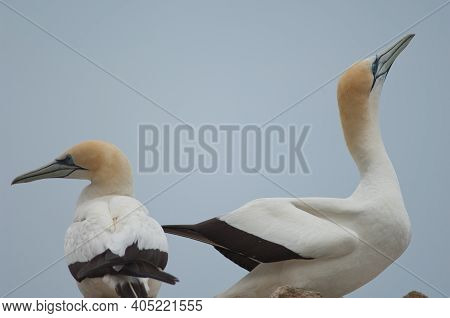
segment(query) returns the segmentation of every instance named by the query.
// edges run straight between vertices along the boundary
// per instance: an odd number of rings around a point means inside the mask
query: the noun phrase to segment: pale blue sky
[[[320,1],[305,3],[301,1],[21,1],[4,0],[24,15],[190,124],[251,123],[261,124],[324,83],[358,59],[364,56],[419,20],[445,1]],[[181,178],[180,174],[139,174],[137,170],[137,123],[176,124],[177,120],[162,111],[76,54],[0,3],[0,83],[2,166],[0,170],[0,188],[2,207],[0,230],[0,295],[5,294],[62,256],[64,234],[73,217],[75,202],[85,182],[69,180],[51,180],[10,187],[13,177],[47,162],[71,145],[86,139],[102,139],[115,143],[126,153],[134,167],[137,198],[143,202]],[[450,215],[447,205],[450,174],[448,166],[450,99],[449,79],[450,65],[450,5],[411,29],[416,36],[394,65],[386,81],[381,102],[381,126],[387,149],[396,168],[413,228],[412,244],[398,262],[422,280],[394,265],[364,287],[352,293],[350,297],[396,297],[415,289],[436,297],[443,295],[423,282],[434,285],[446,295],[450,295],[450,257],[448,252]],[[348,196],[357,184],[358,174],[345,146],[340,126],[336,103],[336,80],[273,122],[281,125],[310,124],[312,129],[304,150],[312,171],[309,175],[273,174],[273,179],[291,192],[303,196]],[[148,204],[151,213],[161,224],[192,223],[228,212],[255,198],[285,196],[284,192],[260,176],[236,172],[232,174],[193,174]],[[182,280],[177,286],[163,286],[159,295],[169,297],[207,297],[219,293],[246,273],[208,246],[181,238],[170,237],[170,258],[167,270]],[[75,297],[80,295],[67,269],[65,262],[61,261],[13,293],[12,297]]]

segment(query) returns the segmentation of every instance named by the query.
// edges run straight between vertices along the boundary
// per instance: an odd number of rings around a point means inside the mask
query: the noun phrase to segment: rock
[[[299,288],[288,286],[279,287],[271,294],[270,298],[323,298],[319,292],[307,290]],[[402,297],[404,298],[429,298],[424,294],[414,290]]]
[[[403,298],[427,298],[429,297],[424,294],[420,292],[416,291],[412,291],[407,294],[408,295],[403,296]]]
[[[304,290],[304,289],[287,286],[282,286],[278,288],[271,294],[270,298],[322,298],[322,297],[319,292]]]

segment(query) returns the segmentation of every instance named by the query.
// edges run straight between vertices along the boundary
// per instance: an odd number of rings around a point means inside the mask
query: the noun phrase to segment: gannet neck
[[[110,177],[109,181],[102,182],[98,181],[93,181],[87,186],[82,191],[78,200],[78,205],[95,198],[109,195],[134,196],[133,182],[132,178],[127,178],[124,176],[111,178]]]
[[[379,99],[383,82],[377,82],[372,89],[371,84],[373,79],[369,71],[369,61],[362,61],[352,66],[342,77],[338,86],[338,100],[342,126],[346,142],[349,150],[359,170],[361,177],[361,184],[369,184],[372,186],[378,183],[392,182],[397,185],[397,178],[391,162],[386,151],[381,135],[379,124],[378,111]]]

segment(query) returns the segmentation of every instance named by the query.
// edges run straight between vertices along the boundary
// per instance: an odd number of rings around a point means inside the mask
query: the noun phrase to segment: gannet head
[[[127,158],[118,147],[103,141],[92,141],[86,141],[76,145],[66,151],[50,163],[40,168],[16,177],[11,183],[14,184],[31,182],[36,180],[52,178],[81,179],[89,180],[94,184],[113,186],[119,183],[132,183],[132,177],[131,168]]]
[[[376,55],[353,64],[341,77],[338,84],[338,100],[341,110],[348,111],[354,110],[354,108],[367,106],[370,97],[378,97],[386,77],[393,63],[397,57],[409,43],[415,35],[413,33],[405,36],[393,45],[388,48],[383,50]]]

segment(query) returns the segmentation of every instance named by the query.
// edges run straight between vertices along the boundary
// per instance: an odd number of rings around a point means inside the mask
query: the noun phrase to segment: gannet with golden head
[[[12,184],[24,183],[49,178],[82,179],[91,181],[89,185],[82,191],[77,204],[74,221],[66,233],[64,248],[66,258],[71,274],[77,282],[80,290],[85,297],[156,297],[162,282],[173,284],[177,283],[177,278],[163,271],[168,261],[168,246],[167,239],[160,225],[150,217],[146,208],[133,197],[133,182],[131,168],[127,158],[115,145],[101,141],[85,141],[71,148],[49,164],[15,178]]]
[[[407,35],[391,47],[376,55],[352,65],[340,78],[337,91],[342,126],[348,148],[360,171],[360,184],[349,198],[272,198],[253,201],[228,214],[193,225],[168,225],[163,227],[166,232],[200,241],[211,245],[226,257],[250,272],[218,297],[268,297],[276,288],[286,285],[320,292],[324,297],[339,297],[351,292],[373,279],[402,254],[410,242],[410,224],[395,171],[387,154],[380,133],[378,118],[378,106],[381,90],[387,74],[395,59],[411,40],[414,35]]]

